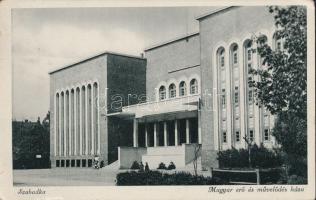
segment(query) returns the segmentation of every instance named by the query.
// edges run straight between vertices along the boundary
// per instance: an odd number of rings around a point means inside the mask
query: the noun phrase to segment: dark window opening
[[[86,167],[86,160],[84,159],[82,159],[82,167]]]
[[[88,159],[88,167],[92,167],[92,159]]]
[[[82,160],[76,160],[76,167],[80,167],[80,161]]]
[[[56,160],[56,167],[60,167],[60,160]]]

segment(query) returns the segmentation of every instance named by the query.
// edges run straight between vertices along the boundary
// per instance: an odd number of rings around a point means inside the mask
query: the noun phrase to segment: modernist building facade
[[[249,82],[259,79],[248,73],[248,69],[265,67],[255,49],[265,42],[278,49],[282,49],[282,40],[274,38],[275,27],[273,17],[266,7],[226,7],[197,18],[200,25],[199,32],[191,34],[145,49],[145,57],[137,57],[107,52],[50,73],[51,81],[51,159],[53,167],[90,167],[94,157],[98,155],[107,165],[117,160],[121,168],[128,168],[135,160],[149,163],[155,169],[160,162],[168,163],[172,161],[179,167],[184,167],[194,159],[195,151],[200,147],[202,168],[216,167],[218,163],[216,158],[218,151],[230,148],[247,148],[245,137],[258,144],[262,143],[269,148],[274,147],[276,143],[270,132],[276,119],[266,109],[257,105],[254,98],[254,90]]]

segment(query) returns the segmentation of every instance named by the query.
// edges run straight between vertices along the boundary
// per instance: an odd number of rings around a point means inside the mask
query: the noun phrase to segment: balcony
[[[132,115],[136,117],[134,118],[141,118],[145,116],[154,115],[165,113],[171,113],[187,111],[194,111],[198,110],[198,104],[200,97],[199,93],[195,95],[192,95],[188,96],[173,98],[160,101],[155,101],[149,102],[123,107],[122,110],[121,114],[126,116],[127,115]]]

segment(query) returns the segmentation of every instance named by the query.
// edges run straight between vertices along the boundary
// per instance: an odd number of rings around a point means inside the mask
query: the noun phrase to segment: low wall
[[[147,153],[147,149],[146,148],[138,147],[118,147],[118,156],[119,168],[122,169],[129,169],[134,161],[141,162],[142,160],[142,155],[146,154]]]

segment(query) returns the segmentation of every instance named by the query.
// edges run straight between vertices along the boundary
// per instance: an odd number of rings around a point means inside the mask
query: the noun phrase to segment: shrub
[[[224,181],[229,182],[247,182],[254,183],[254,185],[257,181],[257,176],[255,172],[247,173],[243,172],[225,171],[213,171],[212,173],[213,177],[217,177]],[[260,180],[260,184],[273,184],[280,183],[282,172],[285,171],[281,168],[273,168],[275,169],[270,169],[262,171],[259,171]]]
[[[158,167],[157,169],[167,169],[166,165],[162,162],[161,162]]]
[[[140,166],[138,162],[136,161],[134,161],[131,167],[131,169],[140,169]]]
[[[176,169],[176,167],[174,163],[172,162],[171,161],[167,169],[170,170]]]
[[[218,158],[220,168],[250,168],[248,167],[257,168],[267,168],[280,167],[282,164],[282,159],[281,155],[278,151],[274,150],[270,150],[266,148],[262,145],[261,144],[259,148],[256,144],[251,147],[250,152],[250,154],[251,162],[249,167],[249,158],[248,149],[240,149],[238,150],[234,148],[218,152]]]
[[[225,182],[218,178],[214,178],[201,176],[193,176],[192,174],[184,172],[175,173],[171,174],[165,174],[161,172],[157,171],[141,172],[137,172],[134,171],[130,172],[125,172],[117,174],[116,180],[116,185],[220,185],[227,184],[227,182]]]
[[[282,182],[281,183],[281,184],[285,182],[281,180],[283,179],[282,175],[284,174],[284,169],[282,168],[273,168],[275,169],[264,170],[266,171],[261,171],[259,172],[260,176],[260,184],[274,184]]]
[[[291,175],[293,176],[290,176],[288,180],[288,184],[296,185],[299,184],[307,184],[307,179],[304,177],[295,175]]]

